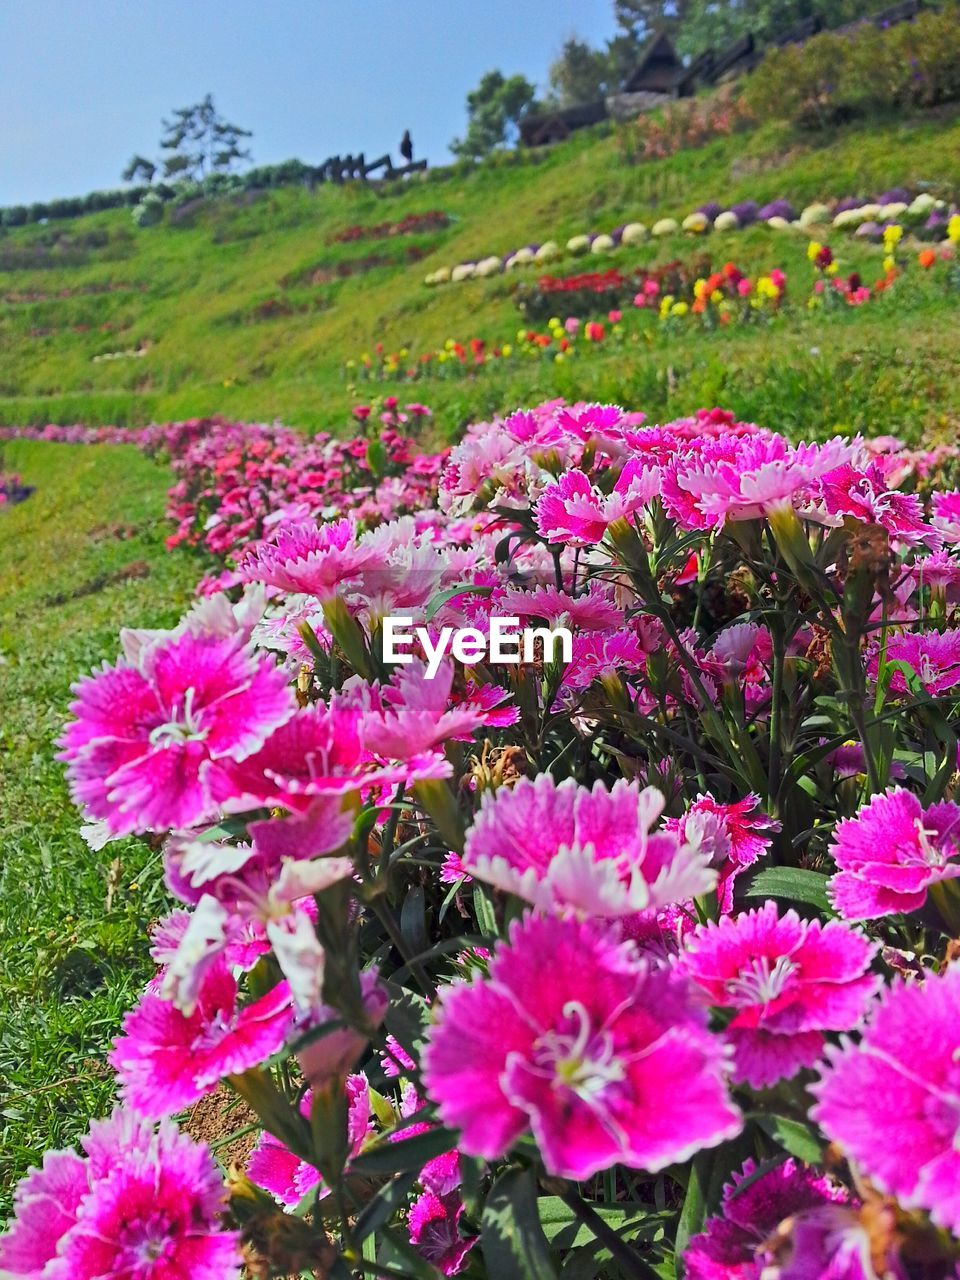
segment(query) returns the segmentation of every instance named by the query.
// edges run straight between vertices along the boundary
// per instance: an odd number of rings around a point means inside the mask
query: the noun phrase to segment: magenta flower
[[[813,1090],[818,1100],[812,1115],[823,1130],[880,1190],[894,1196],[905,1209],[926,1208],[936,1224],[956,1234],[960,1231],[960,1150],[956,1141],[960,1121],[960,1064],[956,1058],[960,1037],[960,965],[951,965],[942,975],[928,975],[921,984],[896,982],[883,996],[858,1046],[847,1041],[827,1051],[829,1064]]]
[[[847,920],[867,920],[895,913],[916,911],[925,904],[929,887],[960,876],[960,806],[946,801],[924,810],[915,795],[899,787],[873,797],[855,816],[837,823],[830,851],[839,870],[828,883],[827,893],[835,909]]]
[[[307,1193],[319,1188],[319,1195],[324,1198],[330,1190],[322,1185],[319,1172],[314,1166],[293,1153],[277,1137],[263,1131],[246,1165],[250,1180],[267,1190],[286,1208],[296,1208]],[[369,1086],[365,1075],[358,1073],[347,1078],[344,1085],[347,1099],[347,1137],[350,1158],[356,1158],[372,1131]],[[308,1120],[311,1113],[312,1093],[308,1088],[300,1104],[301,1114]]]
[[[703,1233],[692,1238],[684,1255],[687,1280],[763,1280],[774,1276],[779,1280],[870,1280],[874,1273],[864,1269],[863,1260],[870,1257],[870,1244],[846,1189],[790,1158],[758,1176],[757,1165],[749,1159],[724,1187],[719,1215],[705,1221]],[[885,1274],[900,1277],[899,1271]]]
[[[877,946],[840,922],[803,921],[792,909],[780,918],[774,901],[761,908],[700,926],[687,937],[676,967],[700,987],[713,1007],[734,1011],[724,1035],[734,1049],[735,1079],[762,1089],[813,1065],[823,1054],[825,1032],[856,1028],[881,979],[867,972]]]
[[[582,547],[599,543],[613,522],[631,515],[652,500],[660,492],[658,469],[645,466],[636,459],[626,464],[608,495],[595,487],[584,472],[576,470],[566,472],[557,483],[545,487],[536,506],[535,521],[539,533],[550,542]]]
[[[452,662],[443,662],[433,678],[427,678],[425,663],[415,660],[398,667],[389,683],[371,690],[371,707],[364,719],[362,730],[365,745],[379,756],[395,760],[406,760],[426,755],[448,739],[467,741],[475,729],[487,722],[488,716],[479,699],[451,705],[455,668]]]
[[[934,697],[946,694],[960,685],[960,627],[943,631],[910,632],[887,638],[885,663],[904,662],[913,670],[925,691]],[[905,694],[910,691],[903,671],[895,670],[891,675],[889,687],[894,693]],[[878,679],[880,654],[875,648],[870,655],[867,666],[868,675],[874,680]]]
[[[72,1151],[48,1153],[41,1170],[32,1169],[15,1192],[15,1218],[8,1232],[0,1237],[0,1272],[17,1280],[156,1280],[240,1280],[239,1235],[220,1227],[226,1197],[217,1167],[206,1146],[195,1142],[164,1120],[158,1130],[132,1113],[117,1110],[107,1121],[94,1122],[83,1143],[86,1159]]]
[[[960,491],[956,491],[934,494],[932,499],[933,517],[930,524],[940,533],[945,543],[952,545],[960,544]]]
[[[709,866],[709,854],[683,843],[675,832],[652,829],[663,808],[664,798],[658,790],[619,780],[609,791],[600,781],[590,790],[569,779],[557,784],[548,773],[531,780],[521,778],[514,788],[487,793],[468,832],[461,865],[467,873],[549,911],[574,911],[589,916],[625,916],[705,894],[716,884],[716,874]]]
[[[61,740],[74,800],[96,818],[103,819],[114,835],[192,826],[212,816],[216,810],[202,782],[202,767],[213,760],[232,764],[250,756],[293,712],[295,703],[285,675],[270,661],[256,658],[235,639],[210,637],[185,631],[136,647],[136,656],[81,680],[74,688],[78,696],[70,708],[74,716]]]
[[[408,1218],[410,1241],[421,1255],[445,1276],[457,1275],[462,1271],[468,1254],[478,1238],[461,1236],[459,1228],[465,1208],[458,1193],[454,1191],[442,1197],[426,1190],[411,1205]]]
[[[267,739],[260,750],[242,762],[212,762],[206,769],[206,781],[213,800],[230,813],[265,806],[281,806],[300,813],[309,810],[316,797],[342,795],[414,781],[422,777],[449,777],[450,768],[438,752],[412,758],[401,765],[386,765],[376,759],[364,743],[363,730],[369,714],[357,699],[333,694],[328,706],[317,704],[301,709]]]
[[[283,1047],[292,1019],[289,985],[281,982],[259,1000],[237,1009],[237,983],[222,958],[205,973],[194,1012],[187,1016],[168,1001],[149,991],[124,1019],[122,1035],[116,1038],[109,1062],[117,1073],[125,1103],[146,1117],[157,1119],[179,1112],[216,1088],[221,1078],[257,1066]]]
[[[721,804],[708,794],[701,794],[679,819],[668,819],[664,825],[665,829],[674,830],[685,844],[703,848],[710,858],[710,865],[718,869],[717,889],[721,912],[732,912],[734,881],[743,869],[751,865],[768,852],[771,843],[770,834],[780,831],[781,824],[760,811],[760,797],[750,793],[741,801],[731,804]]]
[[[873,462],[861,470],[847,463],[821,477],[819,487],[820,497],[828,514],[834,517],[850,516],[858,520],[883,527],[896,545],[911,547],[925,542],[936,549],[943,540],[939,533],[924,521],[922,503],[915,494],[904,494],[887,488],[882,468]]]
[[[849,460],[854,447],[838,437],[823,444],[789,445],[783,437],[772,433],[763,435],[726,436],[676,456],[665,465],[661,474],[664,503],[668,513],[684,528],[710,528],[731,521],[753,520],[797,503],[816,480]]]
[[[529,915],[511,927],[509,942],[500,946],[485,978],[444,989],[423,1057],[423,1079],[444,1123],[461,1131],[460,1150],[490,1159],[502,1157],[518,1137],[531,1128],[548,1172],[581,1180],[620,1162],[653,1172],[735,1135],[742,1119],[726,1094],[724,1049],[706,1030],[703,1013],[691,1003],[688,984],[666,970],[651,966],[599,923]]]
[[[303,593],[325,600],[332,598],[343,585],[356,577],[371,559],[371,552],[357,541],[356,527],[351,519],[343,518],[320,525],[309,521],[281,528],[274,543],[260,543],[240,561],[240,579],[249,582],[261,582],[288,592]]]

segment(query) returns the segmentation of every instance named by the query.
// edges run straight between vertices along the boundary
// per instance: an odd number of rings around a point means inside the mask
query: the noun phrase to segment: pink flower
[[[368,1036],[352,1025],[344,1025],[325,1034],[316,1034],[324,1025],[343,1020],[335,1009],[321,1005],[300,1021],[296,1029],[298,1035],[305,1040],[301,1047],[293,1046],[304,1077],[312,1088],[322,1088],[333,1077],[346,1075],[356,1064],[368,1045]],[[377,969],[366,969],[360,975],[360,998],[363,1008],[363,1017],[370,1032],[380,1026],[387,1011],[389,998],[386,988],[381,984]]]
[[[889,637],[886,644],[885,663],[903,662],[913,670],[925,691],[935,697],[948,692],[960,684],[960,627],[943,631],[910,632]],[[889,687],[894,693],[905,694],[910,691],[905,674],[898,669],[891,673]],[[879,650],[874,648],[869,657],[867,667],[868,674],[874,681],[878,678],[880,657]]]
[[[238,762],[257,751],[272,731],[287,720],[296,706],[285,676],[271,661],[254,657],[238,640],[184,632],[135,646],[133,657],[79,681],[71,710],[75,717],[61,739],[74,799],[94,817],[104,820],[113,834],[188,827],[209,818],[216,810],[202,783],[202,768],[209,761]]]
[[[944,542],[953,545],[960,544],[960,491],[955,490],[947,492],[934,494],[932,500],[933,515],[932,524],[942,536]]]
[[[432,679],[427,677],[425,664],[418,659],[397,668],[389,683],[371,690],[371,707],[364,719],[362,731],[365,745],[380,756],[396,760],[405,760],[425,755],[447,739],[465,741],[489,719],[478,698],[450,706],[455,668],[452,662],[444,661]]]
[[[608,495],[592,484],[585,472],[577,470],[566,471],[557,483],[545,487],[536,506],[535,521],[539,534],[550,542],[576,546],[588,546],[601,542],[610,524],[634,513],[659,493],[658,470],[632,459],[624,467]]]
[[[569,335],[575,335],[579,329],[581,322],[577,317],[569,316],[564,322],[564,330]]]
[[[924,810],[915,795],[899,787],[873,797],[854,817],[842,820],[836,826],[830,852],[839,870],[829,881],[827,892],[833,906],[845,920],[867,920],[890,914],[913,912],[925,904],[929,887],[960,875],[960,806],[946,801]]]
[[[726,522],[761,518],[800,500],[815,480],[849,460],[854,446],[838,437],[824,443],[791,445],[781,436],[773,433],[766,435],[724,436],[677,455],[662,468],[662,493],[666,509],[683,529],[720,527]]]
[[[158,1119],[180,1111],[215,1089],[222,1077],[240,1073],[265,1061],[283,1046],[292,1020],[289,986],[282,982],[259,1000],[237,1009],[237,983],[222,958],[205,973],[194,1012],[188,1016],[160,996],[148,992],[124,1019],[123,1034],[116,1039],[109,1061],[118,1075],[125,1103],[148,1118]]]
[[[701,926],[688,937],[677,963],[678,970],[703,989],[713,1007],[735,1011],[724,1033],[735,1054],[735,1078],[757,1088],[768,1086],[814,1064],[824,1052],[824,1031],[850,1030],[858,1024],[881,979],[867,972],[877,947],[840,922],[803,921],[792,909],[779,918],[775,902],[769,902],[762,908]]]
[[[790,1158],[762,1173],[750,1159],[723,1189],[720,1214],[705,1221],[703,1233],[692,1238],[684,1255],[687,1280],[756,1280],[776,1276],[778,1280],[870,1280],[874,1272],[864,1270],[862,1260],[870,1255],[870,1245],[845,1188]],[[900,1278],[900,1271],[885,1274]]]
[[[260,543],[241,560],[239,567],[241,579],[247,582],[261,582],[289,592],[302,592],[323,600],[332,598],[345,583],[356,576],[370,562],[372,551],[357,542],[355,524],[347,517],[323,525],[307,522],[281,528],[274,543]]]
[[[466,839],[461,865],[471,875],[549,911],[572,911],[594,916],[625,916],[701,895],[713,887],[717,876],[709,867],[709,855],[683,844],[675,832],[652,830],[665,802],[659,791],[620,780],[609,791],[599,780],[590,791],[569,778],[558,785],[548,773],[531,780],[522,777],[515,787],[486,794]]]
[[[819,488],[820,496],[828,513],[835,517],[851,516],[858,520],[882,526],[896,544],[909,547],[925,542],[936,548],[941,544],[941,536],[924,521],[921,500],[915,495],[888,490],[882,468],[875,463],[871,463],[861,470],[847,463],[821,477]]]
[[[410,1241],[421,1255],[445,1276],[458,1275],[463,1269],[466,1256],[476,1242],[477,1237],[465,1237],[460,1234],[459,1225],[464,1212],[464,1206],[458,1193],[454,1191],[442,1197],[426,1190],[411,1205],[408,1218]]]
[[[300,1158],[277,1138],[264,1131],[259,1137],[247,1164],[247,1173],[251,1180],[268,1191],[286,1208],[296,1208],[307,1194],[318,1188],[321,1199],[329,1194],[329,1189],[321,1185],[320,1175],[315,1166]],[[347,1078],[345,1085],[347,1100],[347,1137],[350,1159],[357,1156],[372,1131],[369,1087],[365,1075],[358,1073]],[[308,1121],[311,1113],[312,1092],[308,1089],[301,1100],[300,1112]]]
[[[41,1170],[34,1170],[22,1181],[15,1195],[15,1219],[9,1231],[0,1238],[0,1272],[24,1280],[171,1280],[240,1280],[239,1236],[220,1227],[226,1197],[217,1167],[206,1146],[192,1141],[167,1120],[157,1130],[132,1113],[118,1110],[106,1121],[95,1122],[83,1142],[86,1159],[71,1151],[47,1154]]]
[[[364,743],[363,731],[368,714],[358,699],[334,694],[328,705],[316,704],[299,710],[266,740],[260,750],[242,762],[213,762],[206,771],[206,781],[213,800],[228,812],[238,812],[263,806],[281,806],[299,813],[307,813],[316,797],[343,795],[428,777],[446,777],[451,770],[442,757],[432,752],[421,758],[412,757],[401,765],[386,765],[377,760]]]
[[[500,946],[490,965],[490,976],[444,989],[423,1057],[423,1082],[444,1123],[461,1131],[460,1150],[489,1159],[502,1157],[522,1134],[531,1128],[548,1172],[582,1180],[619,1162],[653,1172],[735,1135],[743,1120],[726,1095],[723,1048],[706,1030],[702,1013],[691,1003],[687,984],[664,969],[654,969],[599,923],[529,916],[511,926],[509,942]]]
[[[717,890],[721,911],[729,914],[733,906],[733,884],[739,873],[769,851],[771,841],[767,833],[777,833],[782,825],[759,810],[760,797],[750,793],[741,801],[731,804],[720,804],[710,794],[699,796],[680,819],[669,819],[664,825],[666,830],[676,831],[681,841],[694,847],[702,847],[709,857],[711,865],[719,870]]]
[[[951,965],[941,976],[928,975],[922,983],[897,983],[884,994],[858,1046],[847,1041],[828,1051],[829,1065],[813,1091],[818,1100],[812,1115],[823,1130],[882,1192],[895,1196],[904,1209],[926,1208],[936,1224],[956,1234],[960,1231],[960,1152],[956,1143],[960,1117],[960,1063],[956,1057],[960,1037],[960,965]]]

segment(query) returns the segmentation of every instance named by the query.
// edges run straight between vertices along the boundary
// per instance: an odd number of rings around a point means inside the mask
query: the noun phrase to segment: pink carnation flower
[[[951,965],[941,976],[928,975],[922,983],[896,983],[883,997],[858,1045],[847,1042],[828,1051],[829,1065],[813,1091],[818,1100],[812,1115],[829,1138],[841,1145],[847,1155],[880,1190],[895,1197],[905,1209],[927,1209],[935,1223],[955,1234],[960,1232],[960,1151],[956,1140],[960,1122],[960,1064],[956,1055],[960,1036],[960,965]]]
[[[440,1196],[426,1190],[411,1205],[408,1218],[410,1242],[422,1256],[445,1276],[457,1275],[463,1270],[467,1254],[476,1242],[477,1237],[465,1237],[460,1234],[460,1221],[464,1212],[462,1200],[456,1191]]]
[[[873,1280],[874,1272],[863,1265],[871,1253],[871,1243],[845,1188],[790,1158],[761,1174],[752,1159],[724,1186],[720,1214],[707,1220],[702,1233],[692,1238],[684,1255],[687,1280],[811,1280]],[[882,1273],[900,1280],[900,1270]]]
[[[592,484],[585,472],[574,470],[566,472],[557,483],[546,486],[536,506],[535,521],[539,533],[550,542],[582,547],[600,543],[611,523],[631,515],[659,494],[659,471],[636,460],[629,460],[608,495]]]
[[[222,958],[205,973],[194,1012],[188,1016],[156,994],[145,993],[138,1006],[124,1017],[123,1034],[116,1039],[109,1061],[118,1075],[125,1103],[149,1118],[160,1118],[178,1112],[214,1090],[223,1077],[257,1066],[283,1047],[292,1018],[289,986],[282,982],[257,1001],[237,1009],[238,985]]]
[[[398,667],[388,684],[370,690],[371,706],[363,721],[362,733],[365,745],[380,756],[395,760],[405,760],[426,754],[448,739],[467,741],[478,727],[488,722],[488,713],[482,705],[482,697],[452,705],[452,688],[455,669],[453,662],[444,662],[432,678],[427,678],[425,663],[416,660]]]
[[[781,824],[760,811],[760,797],[752,793],[734,804],[721,804],[708,794],[699,796],[679,819],[668,819],[664,829],[676,831],[681,841],[695,847],[702,847],[709,857],[711,865],[718,869],[718,896],[722,912],[732,912],[734,882],[739,873],[769,851],[771,834],[780,831]]]
[[[220,1227],[226,1197],[218,1169],[206,1146],[195,1142],[164,1120],[158,1130],[132,1113],[118,1110],[106,1121],[94,1122],[83,1143],[86,1159],[71,1151],[48,1153],[40,1170],[32,1169],[15,1192],[15,1218],[8,1232],[0,1237],[0,1272],[17,1280],[181,1280],[240,1280],[239,1235]]]
[[[665,803],[660,791],[620,780],[609,791],[600,781],[590,790],[569,779],[558,784],[546,773],[533,780],[522,778],[515,787],[486,794],[468,832],[461,865],[469,874],[549,911],[573,911],[592,916],[625,916],[701,895],[715,886],[717,874],[709,868],[709,854],[682,843],[676,832],[651,830]]]
[[[883,527],[896,544],[909,547],[925,542],[935,548],[941,545],[941,535],[924,521],[922,503],[915,494],[906,494],[888,489],[881,467],[874,463],[861,470],[848,463],[821,477],[819,495],[828,514],[835,517],[850,516],[858,520]]]
[[[772,433],[765,435],[726,436],[676,456],[662,468],[663,502],[668,512],[683,528],[710,528],[731,521],[751,520],[794,505],[817,479],[849,460],[854,446],[838,437],[826,443],[790,445],[782,436]]]
[[[827,891],[833,907],[847,920],[867,920],[895,913],[916,911],[925,904],[929,887],[960,876],[960,807],[947,801],[925,809],[914,795],[901,787],[873,797],[854,817],[843,820],[836,826],[830,852],[840,871],[830,879]]]
[[[343,585],[358,574],[370,561],[372,552],[357,541],[355,524],[348,518],[343,518],[321,525],[310,521],[281,528],[274,543],[261,543],[246,555],[239,565],[241,581],[261,582],[288,592],[303,593],[325,600],[332,598]]]
[[[266,1132],[262,1132],[247,1163],[247,1173],[251,1181],[267,1190],[286,1208],[296,1208],[307,1193],[318,1188],[321,1199],[329,1194],[329,1189],[322,1185],[319,1170],[295,1154],[277,1138]],[[372,1131],[369,1086],[365,1075],[359,1073],[348,1077],[345,1083],[347,1102],[347,1136],[350,1159],[357,1156]],[[302,1115],[309,1120],[313,1093],[308,1089],[301,1100],[300,1109]]]
[[[230,813],[265,806],[281,806],[300,813],[308,811],[317,797],[343,795],[372,788],[411,782],[423,777],[447,777],[451,770],[440,754],[429,752],[421,757],[411,757],[401,765],[384,765],[365,744],[363,730],[369,714],[357,699],[334,694],[327,706],[319,704],[302,708],[268,738],[261,749],[242,762],[214,762],[207,768],[206,779],[212,798]]]
[[[109,667],[77,683],[73,716],[61,740],[74,800],[96,818],[104,819],[113,835],[192,826],[210,817],[216,810],[202,782],[202,767],[210,761],[235,762],[247,759],[294,710],[295,703],[285,675],[270,661],[256,658],[234,638],[216,638],[187,631],[136,647],[135,659]]]
[[[840,922],[803,921],[792,909],[780,918],[774,901],[761,908],[699,927],[687,938],[676,967],[703,989],[713,1007],[734,1011],[725,1034],[734,1051],[735,1078],[757,1088],[769,1086],[813,1064],[823,1055],[824,1031],[852,1030],[859,1022],[880,980],[867,971],[877,947]]]
[[[524,1132],[531,1128],[548,1172],[582,1180],[619,1162],[653,1172],[735,1135],[743,1120],[726,1094],[724,1049],[706,1030],[703,1013],[690,1002],[688,984],[666,970],[652,967],[599,923],[529,916],[511,927],[509,942],[501,945],[490,965],[489,976],[444,989],[423,1057],[423,1079],[444,1123],[461,1131],[460,1150],[489,1159],[501,1158]]]
[[[888,638],[885,655],[886,663],[901,662],[908,664],[916,674],[925,691],[935,697],[949,692],[960,685],[960,627],[943,631],[910,632]],[[891,675],[889,688],[895,693],[905,694],[910,691],[904,673],[896,669]],[[871,653],[867,666],[868,675],[875,681],[879,676],[879,652],[875,648]]]
[[[932,499],[933,517],[930,524],[940,533],[945,543],[952,545],[960,544],[960,491],[949,491],[949,492],[934,494]]]

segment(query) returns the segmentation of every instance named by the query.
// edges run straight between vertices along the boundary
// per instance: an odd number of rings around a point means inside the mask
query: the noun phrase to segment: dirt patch
[[[68,592],[59,592],[44,598],[43,604],[48,607],[62,606],[72,600],[80,599],[100,592],[111,586],[134,580],[145,579],[151,575],[150,565],[145,560],[137,560],[109,574],[100,574]]]
[[[223,1141],[256,1121],[256,1116],[248,1106],[227,1088],[221,1085],[215,1092],[202,1098],[191,1110],[179,1127],[197,1141],[202,1141],[213,1148],[218,1161],[227,1168],[233,1165],[243,1169],[256,1141],[257,1132],[246,1133],[231,1141]]]

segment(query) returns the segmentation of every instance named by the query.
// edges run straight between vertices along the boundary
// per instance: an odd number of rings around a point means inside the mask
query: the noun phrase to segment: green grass
[[[158,857],[139,841],[123,840],[95,855],[85,844],[54,753],[70,697],[69,686],[77,676],[116,652],[119,625],[170,625],[183,613],[198,575],[196,559],[164,549],[163,495],[169,481],[166,470],[127,447],[80,447],[20,442],[3,447],[6,466],[23,472],[39,489],[32,498],[0,515],[0,832],[0,1210],[14,1179],[48,1147],[73,1141],[89,1117],[109,1111],[113,1092],[105,1062],[106,1046],[150,971],[145,927],[165,909]]]
[[[0,422],[139,422],[217,412],[245,419],[281,419],[311,429],[340,422],[365,387],[351,387],[342,374],[344,362],[381,342],[416,353],[452,338],[506,340],[519,324],[510,289],[530,272],[429,290],[421,280],[434,267],[552,237],[688,212],[703,200],[788,197],[801,205],[810,199],[927,181],[946,194],[960,187],[960,122],[956,111],[913,120],[880,122],[811,140],[774,124],[669,159],[635,166],[624,162],[616,134],[576,138],[550,152],[539,164],[485,166],[459,179],[408,183],[387,193],[361,188],[292,190],[206,205],[181,223],[137,231],[124,210],[0,236],[0,264],[40,255],[33,270],[0,271]],[[813,344],[823,352],[816,378],[843,383],[847,367],[874,350],[902,360],[945,391],[922,424],[960,408],[960,385],[937,370],[952,304],[945,298],[925,308],[904,343],[904,325],[896,304],[851,325],[832,318],[815,326],[820,343],[795,324],[774,341],[709,336],[696,344],[656,337],[643,362],[680,394],[651,402],[651,409],[684,410],[717,382],[716,368],[731,362],[753,381]],[[805,289],[810,278],[803,237],[760,229],[696,243],[685,237],[618,254],[607,262],[638,264],[708,250],[718,263],[731,256],[753,270],[782,265]],[[540,388],[547,394],[566,385],[561,373],[512,369],[485,375],[465,393],[459,384],[423,382],[415,394],[443,411],[453,426],[476,406],[504,408]],[[330,245],[329,236],[352,222],[378,222],[439,206],[457,221],[433,235]],[[401,255],[410,242],[431,250],[424,259],[317,286],[297,282],[308,268],[380,253]],[[582,374],[626,399],[650,384],[650,375],[612,357],[602,371]],[[845,267],[862,269],[868,281],[879,274],[880,250],[835,236]],[[272,298],[312,309],[253,323],[254,308]],[[140,341],[152,344],[146,357],[93,364],[94,355],[135,347]],[[108,283],[127,285],[127,291],[59,297],[60,291]],[[839,420],[851,420],[864,392],[838,406]],[[11,303],[4,296],[42,291],[45,300]],[[867,388],[872,413],[886,402]],[[805,382],[797,391],[803,400],[817,386]]]
[[[454,337],[503,341],[519,324],[509,277],[429,290],[421,279],[437,266],[534,241],[686,212],[707,199],[810,199],[930,180],[946,193],[960,186],[960,118],[955,114],[840,131],[819,145],[774,125],[654,164],[632,167],[622,162],[615,135],[580,137],[528,165],[497,164],[461,177],[408,184],[397,194],[358,189],[287,190],[250,202],[209,204],[183,223],[136,232],[125,212],[0,234],[0,264],[32,262],[0,273],[0,422],[136,423],[216,412],[313,428],[343,425],[350,404],[396,386],[349,385],[342,365],[378,342],[419,351]],[[201,569],[195,556],[164,550],[163,497],[170,473],[127,447],[78,447],[18,442],[4,447],[4,464],[39,489],[32,499],[0,516],[0,1207],[7,1207],[13,1182],[48,1147],[71,1143],[114,1098],[105,1052],[150,970],[145,929],[166,908],[158,855],[141,842],[125,840],[93,854],[82,839],[54,752],[75,677],[116,653],[120,626],[170,626],[184,610]],[[649,344],[564,363],[517,364],[466,378],[426,381],[406,390],[437,409],[437,433],[451,439],[463,422],[551,395],[617,401],[664,418],[721,402],[737,414],[795,434],[820,435],[837,430],[892,431],[912,439],[954,435],[960,418],[956,310],[939,277],[916,272],[864,309],[815,316],[798,308],[771,324],[710,334],[656,332]],[[439,206],[457,220],[448,230],[414,240],[432,251],[417,264],[390,266],[314,288],[299,282],[306,269],[372,253],[402,252],[408,239],[328,245],[329,235],[352,222],[379,222]],[[658,243],[610,261],[637,264],[705,251],[755,270],[783,265],[798,298],[811,280],[802,237],[758,229],[714,241]],[[879,250],[834,237],[845,268],[880,274]],[[247,319],[264,300],[285,296],[312,309],[258,324]],[[152,342],[144,359],[92,364],[94,354]],[[81,292],[108,283],[128,286],[123,292]],[[46,295],[33,303],[8,300],[33,291]]]

